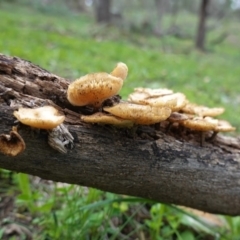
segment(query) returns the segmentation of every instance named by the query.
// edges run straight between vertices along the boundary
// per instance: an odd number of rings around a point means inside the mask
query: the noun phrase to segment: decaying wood
[[[14,57],[8,57],[0,54],[0,133],[8,133],[13,125],[17,125],[16,120],[13,116],[12,112],[20,106],[34,107],[49,104],[54,106],[67,116],[65,122],[74,138],[74,148],[68,150],[68,154],[61,154],[51,148],[47,143],[47,133],[43,130],[37,133],[32,132],[29,127],[18,124],[18,130],[26,144],[26,150],[16,157],[9,157],[0,153],[0,167],[11,170],[39,176],[46,179],[88,186],[111,192],[152,199],[162,202],[188,206],[209,212],[236,215],[240,214],[240,139],[234,138],[219,136],[212,142],[206,142],[203,147],[199,146],[199,135],[186,133],[174,128],[167,132],[163,125],[158,128],[139,126],[134,135],[128,129],[119,129],[109,126],[99,126],[87,124],[80,121],[80,115],[89,109],[73,107],[69,104],[66,98],[66,90],[69,83],[66,79],[57,76],[27,61]]]

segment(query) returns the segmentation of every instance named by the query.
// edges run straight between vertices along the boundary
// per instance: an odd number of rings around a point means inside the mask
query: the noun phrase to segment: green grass
[[[240,100],[239,94],[240,90],[240,70],[239,66],[240,58],[239,46],[240,38],[240,27],[233,21],[228,22],[219,29],[208,34],[207,53],[202,53],[194,50],[192,39],[179,40],[171,36],[165,36],[160,39],[152,36],[142,35],[138,33],[131,33],[125,29],[117,29],[113,27],[96,26],[92,18],[87,15],[58,14],[46,11],[37,11],[33,9],[14,5],[2,4],[0,11],[1,18],[0,25],[0,52],[26,59],[46,69],[70,80],[91,72],[102,71],[110,72],[118,61],[124,61],[129,67],[129,75],[121,92],[122,97],[126,98],[135,87],[168,88],[185,93],[191,101],[209,106],[222,106],[227,109],[223,116],[240,130],[240,110],[239,106]],[[202,239],[207,233],[216,238],[218,231],[226,234],[226,229],[210,229],[197,221],[193,228],[193,221],[189,221],[188,215],[175,208],[161,204],[150,205],[150,217],[144,221],[136,221],[141,208],[146,207],[145,203],[140,203],[140,199],[124,200],[124,197],[91,189],[86,189],[78,186],[66,185],[59,187],[56,183],[52,190],[33,190],[26,175],[20,175],[18,181],[20,194],[17,202],[20,206],[25,205],[42,232],[34,239],[79,239],[80,235],[84,239],[98,239],[111,233],[112,239],[117,239],[124,230],[128,228],[127,237],[137,236],[142,232],[147,232],[152,239],[170,239],[172,235],[180,239]],[[237,226],[240,218],[226,218],[231,231],[229,236],[239,238],[240,230]],[[179,18],[179,24],[184,24],[183,30],[194,37],[194,32],[190,32],[196,19],[185,15],[185,19]],[[211,44],[221,33],[228,31],[228,36],[222,43],[217,45]],[[115,228],[110,224],[113,218],[119,221],[118,228]]]

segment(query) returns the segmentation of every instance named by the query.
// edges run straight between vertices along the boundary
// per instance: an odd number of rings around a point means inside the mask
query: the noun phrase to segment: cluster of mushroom
[[[167,121],[171,124],[177,124],[193,130],[204,132],[209,131],[216,133],[222,131],[224,132],[236,130],[226,121],[212,118],[225,112],[223,108],[210,108],[194,104],[189,102],[184,94],[179,92],[175,93],[171,90],[165,89],[135,88],[133,93],[129,94],[128,101],[121,101],[111,106],[103,106],[104,101],[118,94],[128,73],[128,66],[120,61],[110,74],[104,72],[88,74],[78,79],[70,84],[67,91],[67,98],[70,103],[75,106],[93,106],[95,113],[89,115],[81,116],[82,121],[89,123],[108,124],[120,127],[125,127],[130,128],[136,125],[152,125],[163,121]],[[25,125],[40,129],[44,129],[48,131],[48,142],[51,147],[62,153],[67,153],[66,145],[72,145],[74,139],[67,129],[63,124],[65,117],[59,114],[57,109],[51,106],[46,106],[34,109],[21,108],[13,113],[16,118]],[[8,155],[15,156],[25,149],[25,143],[14,127],[9,135],[0,135],[0,151]]]
[[[91,105],[98,111],[91,115],[82,115],[81,118],[84,122],[90,123],[107,124],[123,127],[131,127],[138,124],[143,125],[149,125],[166,121],[172,123],[176,123],[190,129],[203,132],[208,131],[218,132],[223,131],[234,131],[235,129],[226,121],[212,118],[225,112],[223,108],[210,108],[194,104],[189,102],[184,94],[179,92],[175,93],[169,89],[135,88],[133,93],[129,94],[128,101],[122,101],[112,106],[106,106],[102,108],[102,103],[107,99],[117,94],[121,89],[125,78],[127,77],[128,71],[126,64],[122,63],[118,63],[115,69],[110,74],[106,73],[99,73],[89,74],[81,78],[70,84],[67,93],[68,101],[74,105],[79,106]]]

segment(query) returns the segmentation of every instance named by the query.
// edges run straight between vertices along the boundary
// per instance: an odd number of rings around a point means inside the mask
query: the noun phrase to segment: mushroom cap
[[[58,112],[58,110],[51,106],[43,106],[45,107],[34,108],[36,109],[24,108],[19,108],[18,111],[14,111],[13,115],[22,123],[29,126],[42,129],[52,129],[56,127],[61,124],[65,120],[65,116],[60,116]]]
[[[188,102],[185,95],[182,93],[179,92],[177,93],[172,94],[172,98],[173,97],[177,99],[177,103],[175,107],[172,108],[172,111],[180,111],[187,103]]]
[[[155,89],[147,88],[143,88],[139,87],[141,88],[134,88],[134,92],[143,93],[147,94],[150,97],[157,97],[166,95],[170,94],[173,94],[173,91],[169,89],[163,88]]]
[[[196,114],[196,115],[204,117],[205,116],[214,117],[219,115],[221,114],[226,110],[223,108],[211,108],[199,105],[192,103],[187,103],[181,110],[186,113],[192,114]]]
[[[117,94],[121,90],[123,83],[123,79],[118,77],[113,76],[107,73],[101,72],[103,73],[96,73],[88,74],[76,80],[69,85],[67,92],[67,97],[69,101],[72,105],[79,106],[92,105],[96,107],[100,107],[103,101]]]
[[[154,97],[149,98],[139,101],[138,104],[146,104],[150,105],[154,107],[164,107],[164,106],[168,107],[172,109],[176,107],[177,105],[177,98],[176,98],[171,95],[164,95],[166,96]]]
[[[138,103],[148,98],[149,96],[149,94],[144,92],[139,92],[137,91],[132,93],[128,96],[128,100],[129,102]]]
[[[128,99],[133,102],[139,104],[147,104],[156,107],[168,107],[172,109],[172,111],[179,111],[187,102],[186,97],[184,94],[180,93],[174,93],[161,96],[153,97],[148,97],[146,92],[134,92],[132,95],[131,93]]]
[[[151,105],[140,105],[132,103],[124,102],[122,102],[118,104],[111,107],[105,107],[104,110],[112,114],[121,118],[130,120],[137,124],[148,125],[160,122],[165,120],[169,117],[171,113],[171,109],[167,107],[162,107],[162,108],[150,106]]]
[[[231,125],[228,121],[222,120],[218,120],[218,124],[215,128],[214,131],[219,132],[227,132],[234,131],[237,129]]]
[[[196,118],[186,120],[180,123],[184,126],[193,130],[200,131],[209,131],[214,130],[218,123],[218,120],[210,118],[194,117]]]
[[[25,150],[25,143],[23,139],[18,133],[16,127],[13,127],[13,128],[9,135],[7,134],[1,134],[0,137],[0,152],[1,152],[6,155],[11,156],[16,156]]]
[[[118,127],[131,127],[135,124],[130,120],[123,119],[112,115],[111,115],[100,112],[94,114],[85,116],[83,115],[82,114],[81,119],[85,122],[89,123],[106,124],[114,125]]]
[[[119,62],[110,74],[113,76],[120,78],[123,80],[125,80],[127,76],[128,72],[128,68],[126,64],[121,62]]]

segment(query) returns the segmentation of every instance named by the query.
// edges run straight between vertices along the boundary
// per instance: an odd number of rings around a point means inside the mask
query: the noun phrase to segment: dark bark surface
[[[8,133],[16,123],[12,113],[21,105],[31,107],[47,104],[53,105],[66,115],[65,123],[74,137],[74,149],[68,150],[68,154],[61,154],[51,148],[47,143],[47,133],[43,130],[37,133],[32,131],[29,127],[19,124],[18,129],[26,144],[26,151],[15,157],[11,157],[0,154],[0,167],[11,170],[39,176],[46,179],[82,185],[96,188],[106,191],[151,199],[166,203],[178,204],[195,208],[210,212],[234,215],[240,214],[240,143],[238,138],[218,136],[214,142],[206,142],[203,147],[199,146],[199,134],[190,134],[174,129],[166,133],[166,129],[162,125],[158,131],[152,127],[139,126],[134,136],[125,129],[119,129],[109,126],[101,126],[86,124],[80,121],[80,115],[87,109],[72,107],[66,99],[66,92],[68,81],[21,59],[0,55],[0,133]]]

